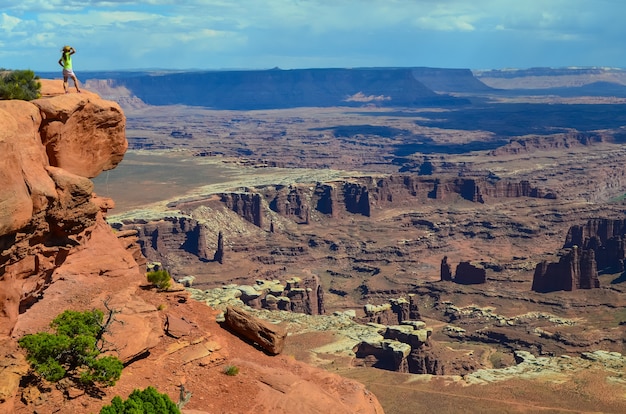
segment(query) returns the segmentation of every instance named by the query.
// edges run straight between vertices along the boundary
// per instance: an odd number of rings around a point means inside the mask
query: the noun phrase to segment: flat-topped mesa
[[[613,140],[611,136],[593,131],[595,132],[571,132],[549,136],[533,136],[513,139],[506,145],[490,151],[488,155],[496,156],[532,153],[540,151],[555,150],[587,146],[603,142],[609,142]]]
[[[441,106],[460,105],[468,103],[467,99],[436,93],[417,79],[419,75],[432,82],[432,74],[416,72],[411,68],[312,68],[314,69],[221,71],[149,74],[116,79],[112,86],[123,86],[147,104],[156,105],[185,104],[222,109],[244,110],[307,107],[345,106],[360,107],[367,105],[386,106]],[[473,81],[470,89],[479,89],[480,83],[465,71],[463,81]],[[177,94],[171,88],[172,83],[177,85]],[[457,90],[467,89],[458,85]]]

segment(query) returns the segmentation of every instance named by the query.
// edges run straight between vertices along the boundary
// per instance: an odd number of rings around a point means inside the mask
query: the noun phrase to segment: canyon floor
[[[626,148],[622,144],[625,117],[621,103],[591,102],[589,98],[563,100],[532,97],[481,97],[473,108],[382,109],[378,108],[307,108],[255,111],[223,111],[181,106],[159,107],[140,105],[125,108],[130,150],[119,167],[94,179],[97,194],[115,199],[117,207],[108,212],[109,223],[155,219],[180,214],[179,207],[189,201],[207,199],[219,192],[282,185],[304,185],[353,177],[419,172],[423,165],[433,166],[432,174],[493,176],[503,179],[525,180],[556,193],[557,199],[515,198],[487,198],[483,204],[457,198],[373,210],[369,217],[348,213],[332,219],[312,211],[309,224],[297,224],[286,218],[274,215],[275,232],[271,234],[227,211],[217,200],[198,219],[208,224],[215,248],[218,230],[224,233],[226,247],[224,264],[203,260],[183,250],[169,257],[168,268],[175,277],[195,275],[194,288],[209,289],[231,283],[250,284],[259,279],[284,279],[313,273],[321,279],[327,313],[353,309],[361,316],[364,303],[377,304],[412,293],[418,295],[419,311],[433,335],[451,353],[473,354],[481,362],[483,375],[443,376],[404,374],[357,366],[342,338],[341,330],[305,329],[314,322],[283,320],[290,331],[285,354],[362,382],[378,397],[386,412],[402,414],[425,409],[441,412],[626,412],[626,366],[623,359],[592,355],[597,350],[626,354],[626,280],[622,274],[600,274],[601,289],[546,293],[531,292],[534,267],[542,260],[556,261],[570,226],[583,224],[590,218],[624,218]],[[487,269],[487,284],[466,286],[440,281],[440,262],[445,255],[454,266],[461,261],[481,262]],[[514,351],[524,350],[546,360],[527,362],[526,371],[515,371]]]

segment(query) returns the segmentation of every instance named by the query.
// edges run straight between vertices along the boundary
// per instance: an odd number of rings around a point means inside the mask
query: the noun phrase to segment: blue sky
[[[184,0],[150,0],[139,2],[129,0],[89,1],[59,0],[0,0],[0,68],[56,71],[61,46],[68,44],[78,49],[74,59],[74,70],[177,69],[240,69],[401,66],[419,66],[480,69],[580,66],[626,67],[624,44],[626,40],[626,1],[620,0]]]

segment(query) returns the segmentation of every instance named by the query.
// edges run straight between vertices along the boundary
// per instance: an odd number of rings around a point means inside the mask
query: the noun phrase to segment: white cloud
[[[13,16],[7,15],[6,13],[2,13],[0,16],[0,29],[9,32],[13,30],[15,28],[21,23],[21,19],[18,18]]]

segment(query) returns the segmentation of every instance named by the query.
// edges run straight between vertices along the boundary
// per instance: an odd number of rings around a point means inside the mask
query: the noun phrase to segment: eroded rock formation
[[[379,305],[366,304],[363,309],[365,314],[363,317],[354,319],[361,323],[373,323],[385,325],[397,325],[407,321],[416,321],[420,319],[419,311],[416,296],[410,293],[408,300],[402,297],[390,300],[386,303]]]
[[[569,291],[577,289],[589,289],[601,287],[598,277],[598,271],[624,272],[624,263],[626,256],[626,219],[619,219],[598,218],[590,220],[583,225],[576,225],[569,228],[563,248],[564,252],[557,263],[540,262],[536,267],[533,280],[532,291],[545,292],[562,290]]]
[[[458,264],[455,273],[454,282],[461,284],[482,284],[486,282],[486,269],[482,265],[468,262],[469,261],[463,261]]]
[[[623,268],[624,259],[626,258],[626,219],[608,219],[594,219],[590,220],[584,225],[573,226],[569,229],[563,248],[571,248],[576,245],[585,250],[590,249],[594,251],[594,256],[597,264],[597,268],[602,270],[610,268],[619,271]]]
[[[537,265],[533,278],[532,290],[538,292],[548,292],[561,290],[570,291],[578,289],[590,289],[600,287],[597,270],[594,250],[590,249],[586,250],[575,246],[570,249],[556,262],[551,263],[544,261]]]
[[[484,266],[480,264],[467,261],[462,261],[457,265],[454,276],[452,273],[452,267],[448,262],[448,256],[443,257],[440,267],[440,281],[452,281],[459,284],[482,284],[486,282],[486,270]]]
[[[426,328],[423,322],[411,321],[398,325],[392,325],[381,328],[381,338],[361,342],[355,346],[354,351],[356,357],[355,364],[406,373],[438,375],[457,375],[472,372],[484,365],[479,360],[470,354],[450,351],[431,339],[432,329]]]
[[[440,270],[440,280],[443,281],[452,281],[453,279],[452,271],[451,266],[448,262],[448,257],[444,256],[441,263]]]

